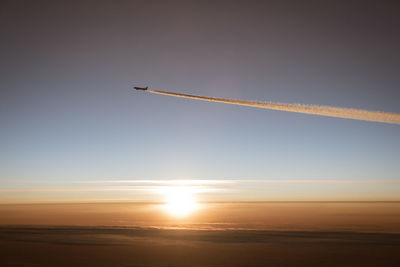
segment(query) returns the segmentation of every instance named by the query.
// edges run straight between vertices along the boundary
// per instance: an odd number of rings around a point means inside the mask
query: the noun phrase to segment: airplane
[[[134,89],[139,90],[147,90],[148,89],[148,85],[147,87],[133,87]]]

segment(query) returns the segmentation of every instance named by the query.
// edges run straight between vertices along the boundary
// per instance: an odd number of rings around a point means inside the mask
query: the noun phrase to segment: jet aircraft
[[[148,85],[147,87],[133,87],[134,89],[139,90],[147,90],[148,89]]]

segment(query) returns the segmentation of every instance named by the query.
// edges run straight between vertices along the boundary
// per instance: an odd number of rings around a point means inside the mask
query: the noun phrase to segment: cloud
[[[160,202],[164,200],[166,193],[172,190],[183,190],[195,195],[200,202],[226,201],[307,201],[315,200],[328,201],[366,200],[371,201],[393,201],[399,199],[400,179],[261,179],[257,180],[251,179],[203,179],[186,180],[94,180],[63,182],[39,181],[35,184],[24,184],[20,181],[10,182],[0,188],[0,200],[4,203],[73,202],[103,202],[112,201]]]
[[[217,230],[173,229],[165,228],[143,227],[70,227],[64,226],[42,227],[4,226],[0,228],[0,234],[4,240],[11,241],[36,242],[66,245],[127,245],[149,241],[169,244],[172,242],[196,242],[219,243],[262,243],[270,245],[282,245],[286,246],[309,245],[342,245],[352,243],[360,246],[383,245],[391,245],[398,246],[400,239],[400,234],[392,233],[370,233],[343,231],[319,231],[255,230],[229,230],[225,229]]]

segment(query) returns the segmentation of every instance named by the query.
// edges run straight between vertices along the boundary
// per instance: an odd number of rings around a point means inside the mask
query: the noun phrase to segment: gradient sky
[[[400,127],[396,125],[314,116],[187,100],[148,94],[131,90],[132,85],[147,86],[151,89],[238,99],[338,106],[400,113],[400,7],[394,1],[217,1],[62,1],[2,1],[0,8],[1,57],[0,64],[1,93],[0,98],[0,186],[7,187],[10,183],[27,184],[34,182],[67,184],[71,181],[153,179],[328,180],[382,180],[380,195],[400,189],[399,183],[387,182],[400,179]],[[291,184],[286,190],[295,190],[297,185]]]

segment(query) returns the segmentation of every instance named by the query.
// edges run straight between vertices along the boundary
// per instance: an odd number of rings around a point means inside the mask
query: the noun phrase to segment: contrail
[[[254,107],[268,109],[300,113],[324,116],[358,120],[378,122],[400,125],[400,114],[376,111],[347,108],[324,106],[296,104],[290,104],[271,102],[265,102],[249,101],[228,99],[185,94],[154,90],[147,90],[148,92],[156,94],[167,95],[177,97],[200,100],[214,102],[226,103],[230,104]]]

